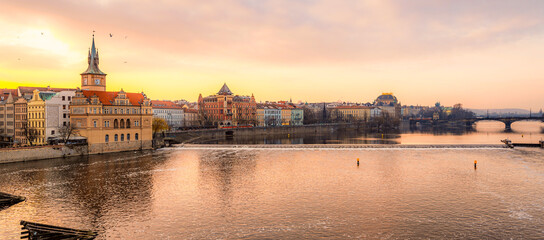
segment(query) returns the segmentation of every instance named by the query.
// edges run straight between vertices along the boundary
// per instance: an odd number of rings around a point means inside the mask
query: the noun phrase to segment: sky
[[[87,67],[87,56],[93,32],[100,57],[100,69],[107,74],[107,91],[145,92],[152,99],[182,99],[196,101],[200,92],[205,96],[215,94],[225,82],[236,95],[255,95],[257,101],[289,100],[308,102],[336,101],[355,102],[371,102],[383,92],[392,92],[405,105],[432,105],[439,100],[444,106],[459,103],[468,108],[521,108],[538,110],[544,106],[544,1],[422,0],[212,0],[95,0],[0,0],[0,89],[22,86],[80,87],[80,75]]]

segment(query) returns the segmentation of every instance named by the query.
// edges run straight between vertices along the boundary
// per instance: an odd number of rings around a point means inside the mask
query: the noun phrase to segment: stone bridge
[[[472,124],[473,124],[479,121],[497,121],[501,122],[505,124],[505,130],[510,132],[512,123],[519,121],[540,121],[544,122],[544,117],[490,117],[492,118],[489,117],[485,118],[478,118],[466,119],[464,120]]]
[[[466,126],[471,126],[479,121],[497,121],[501,122],[505,124],[505,131],[511,131],[511,127],[512,123],[519,121],[540,121],[544,122],[544,117],[489,117],[485,118],[472,118],[453,120],[434,120],[430,118],[420,118],[410,119],[410,124],[411,126],[417,123],[431,123],[433,124],[449,122],[465,122]]]

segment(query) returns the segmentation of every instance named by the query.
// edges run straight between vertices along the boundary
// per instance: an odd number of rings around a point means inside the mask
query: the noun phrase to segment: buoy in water
[[[357,158],[357,166],[359,166],[359,158]]]
[[[477,166],[477,160],[475,160],[474,163],[474,167],[476,170]]]

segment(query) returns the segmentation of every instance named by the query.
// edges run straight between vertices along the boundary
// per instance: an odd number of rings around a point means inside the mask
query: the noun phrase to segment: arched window
[[[121,134],[121,141],[124,141],[124,134]]]
[[[127,134],[127,141],[130,141],[130,134]]]
[[[127,119],[126,122],[126,128],[130,128],[131,126],[130,119]]]
[[[135,140],[138,140],[138,136],[139,136],[137,132],[135,135]]]
[[[119,123],[117,119],[115,119],[114,122],[114,128],[119,128]]]
[[[124,119],[121,119],[120,122],[120,128],[125,128],[125,123]]]
[[[105,142],[109,142],[109,136],[107,133],[105,136]]]
[[[117,143],[118,139],[118,134],[115,134],[114,137],[114,139]]]

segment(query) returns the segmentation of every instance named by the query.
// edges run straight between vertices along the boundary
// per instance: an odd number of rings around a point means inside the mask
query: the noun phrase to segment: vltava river
[[[18,239],[20,235],[20,219],[68,227],[97,230],[101,239],[314,239],[318,238],[339,239],[427,239],[450,238],[477,239],[544,239],[544,150],[536,148],[458,148],[455,144],[459,135],[453,135],[449,147],[435,148],[375,148],[365,149],[343,148],[263,148],[258,145],[241,148],[215,146],[195,147],[188,146],[158,150],[154,152],[134,152],[0,165],[0,191],[25,196],[27,201],[0,211],[0,239]],[[474,160],[478,160],[478,169],[473,168]],[[360,158],[360,166],[356,165],[356,158]],[[538,132],[528,134],[534,137]]]

